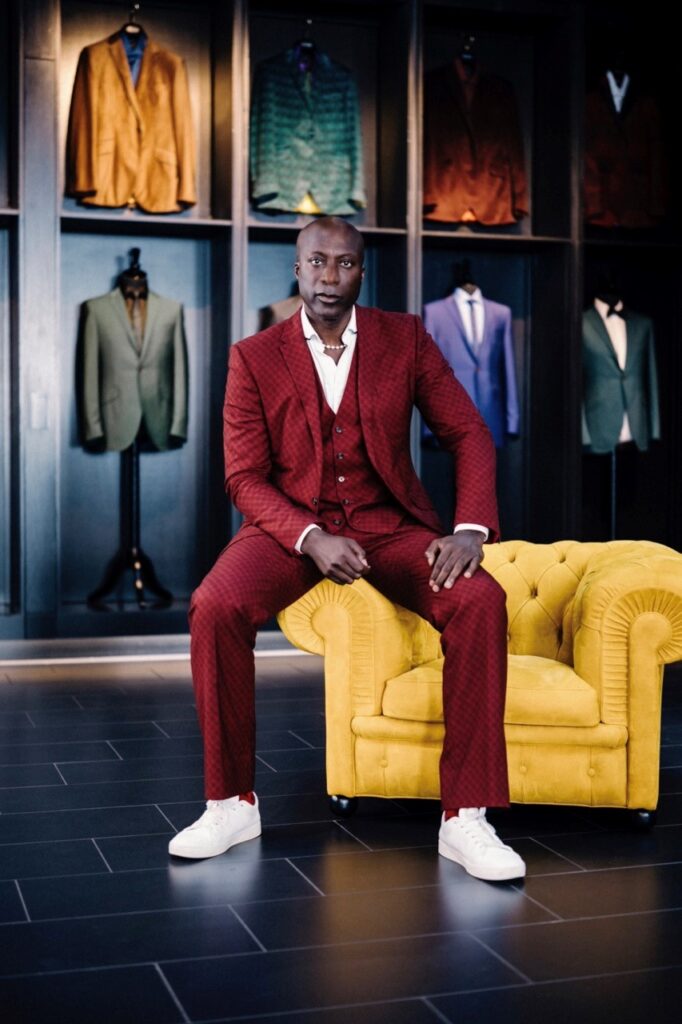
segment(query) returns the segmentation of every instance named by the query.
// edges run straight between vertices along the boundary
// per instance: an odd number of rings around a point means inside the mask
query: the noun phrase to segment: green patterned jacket
[[[253,203],[256,208],[272,211],[295,211],[308,191],[324,214],[353,214],[366,205],[364,185],[360,120],[356,85],[350,72],[321,52],[317,51],[312,72],[307,75],[299,70],[296,52],[293,48],[260,63],[256,70],[252,96],[250,126],[250,161]]]

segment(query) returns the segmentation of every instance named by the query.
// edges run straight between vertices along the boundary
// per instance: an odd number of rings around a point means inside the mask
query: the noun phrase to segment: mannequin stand
[[[617,479],[616,456],[616,451],[614,447],[610,454],[611,483],[610,490],[610,540],[616,540],[616,531]]]
[[[87,598],[88,605],[95,610],[109,611],[113,608],[104,599],[116,591],[128,572],[132,573],[135,598],[140,609],[169,607],[173,600],[173,595],[159,584],[151,559],[142,551],[140,544],[140,488],[139,443],[136,439],[131,446],[121,453],[121,541],[119,549],[108,565],[101,583]],[[149,601],[146,595],[147,591],[156,597],[156,601]]]

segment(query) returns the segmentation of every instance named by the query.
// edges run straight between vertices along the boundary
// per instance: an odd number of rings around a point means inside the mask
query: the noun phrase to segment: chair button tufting
[[[587,772],[588,776],[593,777],[596,775],[596,770],[592,767],[590,767]]]
[[[523,774],[527,773],[527,766],[524,764],[519,767],[520,774],[521,773]]]
[[[379,763],[382,768],[384,768],[388,766],[388,760],[384,758],[382,758]]]

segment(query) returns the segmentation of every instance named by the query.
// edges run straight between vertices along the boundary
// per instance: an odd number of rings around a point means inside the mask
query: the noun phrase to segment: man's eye
[[[312,257],[309,262],[314,265],[318,265],[322,262],[320,258],[316,257]]]
[[[352,267],[352,265],[353,265],[351,260],[342,260],[340,262],[343,267],[348,268]]]

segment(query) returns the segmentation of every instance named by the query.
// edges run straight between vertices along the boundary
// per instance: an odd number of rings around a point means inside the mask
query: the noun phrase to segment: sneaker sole
[[[189,850],[183,851],[172,848],[174,840],[171,840],[169,844],[169,853],[173,856],[180,857],[186,859],[205,859],[223,854],[236,845],[251,840],[260,836],[262,832],[262,827],[260,821],[233,836],[227,844],[213,849],[209,852],[202,852]]]
[[[439,840],[438,851],[440,855],[460,865],[473,877],[487,881],[509,881],[520,878],[525,877],[526,871],[526,866],[524,865],[522,870],[515,870],[510,872],[509,869],[500,868],[496,870],[477,869],[442,840]]]

